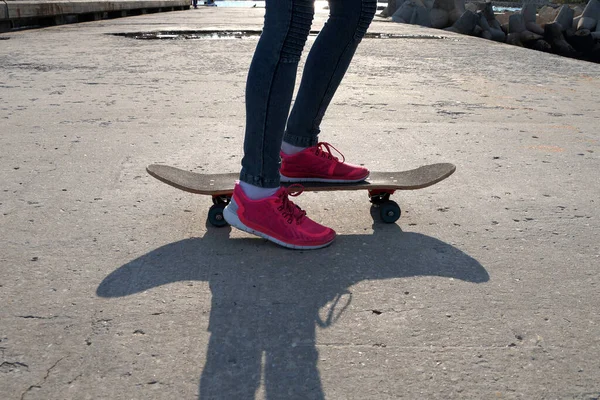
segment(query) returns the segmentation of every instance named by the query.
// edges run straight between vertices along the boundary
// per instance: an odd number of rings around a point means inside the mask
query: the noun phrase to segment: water
[[[265,6],[265,1],[250,1],[240,0],[238,1],[216,0],[215,3],[219,7],[236,7],[249,8],[253,7],[264,8]],[[328,8],[328,1],[315,1],[315,12],[325,12]]]
[[[114,33],[112,35],[125,37],[133,39],[142,40],[210,40],[247,39],[258,38],[261,34],[261,30],[227,31],[207,31],[209,30],[195,31],[190,30],[186,31],[159,31]],[[445,39],[446,37],[438,35],[416,34],[407,34],[377,33],[367,32],[364,39]],[[314,38],[319,33],[316,31],[311,31],[310,37]]]
[[[254,7],[263,8],[265,7],[265,1],[232,0],[215,0],[215,4],[219,7],[233,7],[250,8]],[[315,12],[328,12],[328,2],[326,1],[319,0],[315,2]],[[501,7],[493,6],[493,10],[497,13],[501,13],[505,11],[519,11],[521,8],[505,7]],[[378,10],[381,10],[388,5],[385,3],[378,3]]]

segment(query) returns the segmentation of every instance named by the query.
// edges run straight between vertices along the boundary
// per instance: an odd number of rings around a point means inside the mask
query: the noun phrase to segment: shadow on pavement
[[[100,297],[118,297],[130,295],[172,282],[195,280],[209,282],[212,299],[209,325],[210,337],[205,366],[200,381],[200,399],[253,399],[262,379],[267,399],[324,399],[318,368],[318,352],[315,345],[316,326],[326,327],[332,324],[350,304],[352,299],[351,287],[359,281],[424,276],[438,276],[478,283],[489,281],[489,275],[477,261],[454,247],[431,237],[416,233],[403,232],[398,225],[375,222],[373,235],[340,235],[331,247],[316,251],[294,251],[284,249],[260,239],[229,239],[230,228],[209,228],[204,237],[187,239],[163,246],[122,266],[107,276],[96,291]],[[326,318],[321,318],[319,310],[327,306]]]

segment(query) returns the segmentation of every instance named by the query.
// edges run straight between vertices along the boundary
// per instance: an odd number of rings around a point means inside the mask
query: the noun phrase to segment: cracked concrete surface
[[[373,170],[398,170],[435,162],[454,162],[459,169],[451,178],[431,188],[394,195],[404,212],[397,224],[385,225],[373,219],[364,193],[306,193],[297,200],[310,216],[339,232],[335,245],[317,252],[289,252],[242,233],[205,225],[210,199],[180,192],[149,177],[143,170],[148,163],[161,162],[200,172],[236,172],[241,159],[245,76],[256,40],[139,41],[107,34],[144,31],[260,29],[262,10],[201,9],[3,34],[0,50],[0,239],[0,393],[6,399],[376,399],[419,398],[591,399],[600,397],[600,346],[598,270],[599,119],[596,97],[600,86],[600,66],[449,33],[436,40],[414,39],[423,35],[440,35],[440,31],[376,21],[370,31],[405,35],[400,39],[365,39],[324,121],[322,138],[341,149],[349,161],[364,163]],[[317,15],[316,29],[325,16]]]

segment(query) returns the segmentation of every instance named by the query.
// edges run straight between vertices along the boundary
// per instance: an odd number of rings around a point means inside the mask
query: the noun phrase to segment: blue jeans
[[[376,12],[377,0],[329,0],[330,17],[316,39],[307,58],[299,90],[291,114],[290,109],[299,60],[312,24],[314,13],[314,2],[310,0],[266,0],[266,9],[264,27],[249,70],[246,88],[246,127],[240,180],[259,187],[274,188],[280,186],[280,151],[282,140],[295,146],[308,147],[316,145],[320,124],[325,112]]]

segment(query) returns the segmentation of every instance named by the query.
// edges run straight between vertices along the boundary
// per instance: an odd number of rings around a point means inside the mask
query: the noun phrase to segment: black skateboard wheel
[[[210,224],[216,227],[224,227],[228,225],[228,224],[223,215],[223,211],[225,207],[225,204],[214,204],[210,209],[208,215],[208,220]]]
[[[394,201],[388,200],[380,205],[380,214],[381,220],[385,223],[394,223],[399,219],[401,214],[401,210],[398,204]]]

